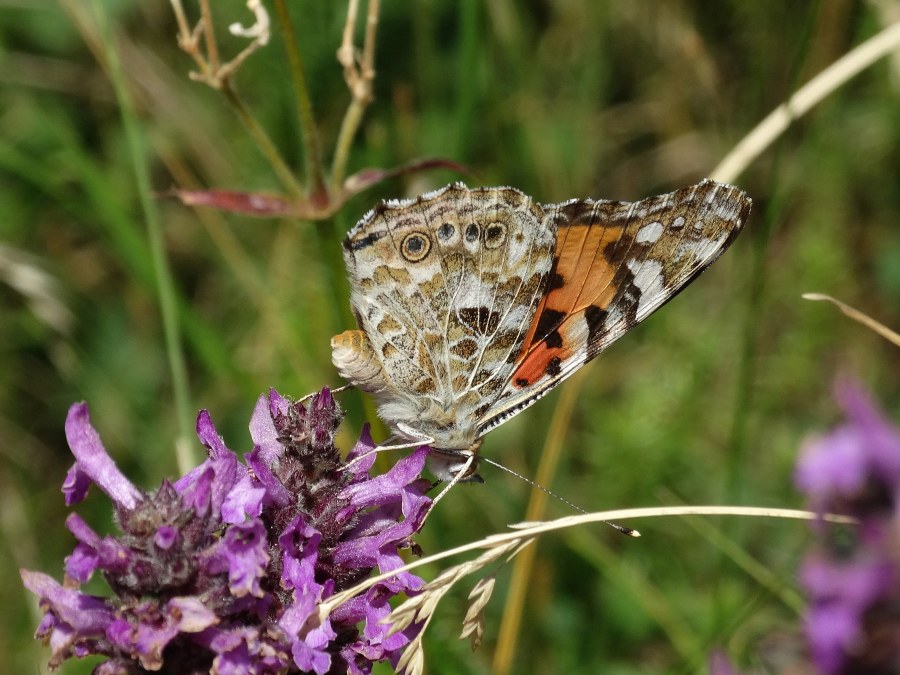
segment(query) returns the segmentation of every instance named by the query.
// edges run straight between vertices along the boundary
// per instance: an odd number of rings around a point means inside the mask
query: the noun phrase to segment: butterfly
[[[359,328],[332,337],[332,360],[341,377],[378,398],[378,413],[399,441],[432,446],[428,467],[441,480],[477,479],[477,454],[485,434],[529,407],[683,289],[729,247],[748,218],[752,200],[740,189],[707,179],[696,185],[635,202],[581,199],[543,206],[513,187],[468,187],[458,182],[411,200],[382,201],[354,226],[343,242],[353,310]]]

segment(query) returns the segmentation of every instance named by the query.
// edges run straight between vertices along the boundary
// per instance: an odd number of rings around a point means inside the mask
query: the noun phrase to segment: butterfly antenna
[[[480,460],[505,471],[529,484],[533,487],[538,489],[564,503],[574,509],[582,513],[587,513],[585,510],[540,484],[532,480],[501,464],[481,456]],[[625,527],[618,524],[607,521],[602,521],[621,533],[631,537],[640,537],[640,532],[634,529]]]
[[[501,469],[549,495],[562,502],[581,513],[588,513],[585,510],[540,484],[509,468],[504,465],[481,456],[480,460]]]

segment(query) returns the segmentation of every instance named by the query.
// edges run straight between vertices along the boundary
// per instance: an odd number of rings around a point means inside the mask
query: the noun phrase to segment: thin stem
[[[372,83],[375,75],[374,60],[380,0],[369,0],[362,58],[357,68],[356,51],[353,45],[353,30],[355,25],[358,7],[358,0],[350,0],[341,45],[338,51],[338,59],[344,69],[344,76],[352,96],[352,100],[343,118],[335,148],[330,181],[332,195],[340,193],[345,175],[350,150],[366,109],[372,99]]]
[[[305,169],[305,177],[308,188],[308,193],[315,196],[323,193],[325,189],[324,169],[321,161],[320,142],[304,71],[302,57],[285,0],[276,0],[275,4],[277,17],[289,60],[295,94],[297,101],[300,119],[301,139],[304,151]]]
[[[380,0],[370,0],[369,9],[367,15],[363,57],[361,65],[361,73],[363,80],[370,85],[375,76],[374,67],[375,43],[377,33],[378,19]]]
[[[262,153],[266,157],[287,190],[293,195],[299,197],[303,196],[303,188],[297,181],[290,169],[284,161],[274,144],[243,103],[231,86],[229,80],[223,80],[221,88],[227,99],[232,105],[254,139]]]
[[[900,22],[896,22],[861,44],[836,61],[800,89],[771,113],[740,141],[710,174],[711,178],[726,182],[733,181],[797,119],[832,92],[879,59],[900,48]]]
[[[200,37],[203,33],[205,23],[201,20],[193,29],[191,29],[182,5],[181,0],[170,0],[178,27],[178,34],[176,40],[179,47],[192,58],[199,70],[198,79],[209,78],[209,64],[200,52],[199,47]]]
[[[900,347],[900,334],[892,330],[874,319],[854,308],[828,295],[816,293],[806,293],[801,296],[805,299],[815,301],[826,301],[831,303],[838,307],[843,314],[863,325],[890,342],[896,346]]]
[[[340,605],[375,585],[398,574],[440,561],[450,557],[471,551],[494,548],[514,541],[530,539],[542,534],[582,525],[647,517],[687,516],[696,515],[723,515],[793,519],[814,521],[820,518],[826,522],[845,524],[857,524],[855,519],[845,516],[790,509],[733,506],[704,505],[700,506],[675,506],[622,509],[563,517],[552,521],[514,525],[512,532],[497,534],[436,554],[419,559],[388,572],[368,578],[353,587],[331,597],[319,606],[319,616],[323,618]]]
[[[350,150],[357,130],[363,117],[366,106],[355,99],[349,105],[342,121],[335,148],[331,174],[331,194],[336,195],[341,191],[343,181],[346,174],[346,169]]]
[[[171,4],[176,18],[176,22],[179,29],[179,37],[182,39],[186,39],[190,38],[191,30],[182,5],[181,0],[171,0]]]
[[[146,138],[141,134],[119,59],[114,47],[114,34],[106,19],[102,0],[94,0],[95,13],[104,33],[105,57],[109,66],[110,79],[115,92],[125,131],[150,247],[174,396],[178,426],[178,437],[175,444],[179,468],[183,473],[196,464],[188,440],[193,434],[193,424],[191,399],[178,320],[178,302],[175,285],[168,262],[163,234],[156,205],[151,197],[152,191],[146,151]]]
[[[623,592],[623,596],[630,594],[633,598],[625,602],[639,606],[650,620],[655,622],[665,635],[667,640],[685,663],[701,662],[705,652],[702,635],[686,623],[682,614],[678,612],[672,601],[654,579],[648,578],[642,566],[622,564],[621,551],[593,531],[575,528],[565,534],[565,545],[573,550],[602,575],[605,584]],[[692,519],[700,522],[705,519]],[[697,669],[688,672],[701,672]]]
[[[200,4],[202,17],[202,23],[204,27],[204,37],[207,48],[208,63],[209,71],[213,73],[217,73],[220,65],[217,44],[215,37],[212,15],[208,0],[200,0]]]
[[[725,534],[722,529],[716,527],[709,519],[700,518],[696,519],[685,519],[686,523],[705,538],[760,586],[779,598],[784,605],[790,608],[798,615],[802,615],[805,604],[802,595],[788,585],[781,574],[756,559],[731,536]]]

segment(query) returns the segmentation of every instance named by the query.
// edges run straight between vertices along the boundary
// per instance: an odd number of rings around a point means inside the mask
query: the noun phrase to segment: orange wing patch
[[[567,333],[576,329],[570,323],[566,326],[555,328],[553,333],[558,336],[558,344],[553,344],[548,340],[538,341],[523,357],[516,368],[513,381],[514,386],[518,388],[524,388],[546,376],[554,377],[560,374],[563,362],[574,356],[576,348],[582,343]]]
[[[624,223],[595,226],[595,209],[585,210],[585,202],[574,202],[561,207],[557,215],[559,227],[554,259],[546,294],[539,305],[518,357],[519,364],[516,369],[513,384],[520,388],[528,386],[545,375],[553,376],[559,373],[561,363],[574,355],[574,349],[585,344],[583,335],[566,334],[581,331],[581,326],[563,325],[567,317],[586,311],[592,306],[599,310],[605,310],[616,296],[619,286],[616,278],[618,267],[613,261],[624,259],[628,243],[622,236],[625,230]]]
[[[512,374],[493,405],[483,411],[477,423],[480,436],[524,410],[673,297],[707,267],[730,245],[747,219],[751,203],[746,194],[731,186],[707,180],[674,192],[631,203],[602,200],[577,200],[557,205],[544,205],[545,222],[555,227],[554,259],[543,297],[532,318],[523,343],[515,359]]]

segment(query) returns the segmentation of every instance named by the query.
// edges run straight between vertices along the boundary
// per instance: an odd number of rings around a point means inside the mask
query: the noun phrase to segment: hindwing
[[[516,189],[504,188],[470,190],[460,183],[441,190],[410,201],[384,203],[371,212],[350,232],[343,246],[351,283],[351,305],[366,339],[367,359],[377,359],[381,373],[364,381],[379,383],[371,388],[380,398],[382,417],[396,429],[399,421],[434,439],[437,448],[478,438],[472,421],[486,412],[509,380],[546,287],[556,241],[555,228],[546,226],[542,208]],[[353,373],[345,368],[341,372],[353,382]]]

